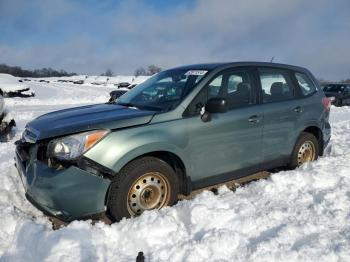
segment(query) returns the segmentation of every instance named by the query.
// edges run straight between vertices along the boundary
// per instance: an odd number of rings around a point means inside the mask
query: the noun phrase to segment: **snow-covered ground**
[[[65,77],[61,77],[39,78],[41,79],[35,78],[26,78],[34,82],[38,82],[41,80],[45,80],[50,82],[51,83],[61,84],[66,85],[67,83],[61,81],[71,81],[71,82],[80,80],[84,81],[84,85],[87,86],[99,86],[110,87],[114,88],[120,83],[126,82],[132,85],[140,84],[141,83],[148,79],[151,76],[135,76],[119,75],[110,77],[106,76],[100,76],[78,75],[74,75],[76,76]],[[0,78],[1,80],[1,75]]]
[[[93,225],[87,221],[76,221],[64,228],[53,231],[47,218],[39,211],[26,201],[21,182],[13,165],[14,149],[13,141],[19,138],[26,122],[45,112],[82,104],[104,102],[108,100],[110,88],[99,86],[95,87],[62,83],[47,83],[28,82],[27,85],[36,92],[36,97],[27,99],[15,98],[5,99],[18,124],[15,138],[10,142],[0,144],[0,261],[135,261],[138,251],[144,251],[146,261],[325,261],[350,261],[350,107],[339,108],[331,107],[331,121],[333,134],[331,142],[332,148],[329,154],[313,163],[304,166],[294,171],[278,172],[267,179],[251,183],[232,192],[225,187],[220,188],[218,195],[205,191],[191,200],[183,200],[173,207],[168,207],[158,211],[145,212],[142,216],[111,225],[100,223]]]

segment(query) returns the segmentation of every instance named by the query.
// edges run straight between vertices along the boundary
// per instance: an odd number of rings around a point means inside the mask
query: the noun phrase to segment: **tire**
[[[119,221],[124,217],[128,218],[128,217],[140,215],[144,210],[159,209],[165,206],[171,206],[177,201],[177,197],[179,190],[179,183],[178,178],[173,168],[164,161],[154,157],[142,157],[127,164],[112,180],[108,196],[107,209],[108,213],[114,221]]]
[[[290,162],[289,167],[293,169],[300,166],[305,163],[313,161],[318,159],[319,153],[319,143],[314,135],[310,133],[306,132],[302,132],[297,141],[293,150],[293,151]]]
[[[337,104],[338,107],[342,107],[343,104],[342,99],[338,99]]]

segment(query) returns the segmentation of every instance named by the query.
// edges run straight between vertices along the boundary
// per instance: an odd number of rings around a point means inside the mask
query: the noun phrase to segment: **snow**
[[[34,82],[38,82],[42,80],[50,81],[50,83],[54,83],[62,85],[67,85],[67,83],[65,82],[58,82],[61,81],[72,81],[70,82],[82,80],[84,81],[84,86],[95,86],[93,87],[102,86],[112,88],[116,88],[116,87],[119,83],[126,82],[131,84],[132,85],[136,85],[141,83],[148,79],[151,76],[136,76],[118,75],[109,77],[107,76],[100,76],[78,75],[74,75],[76,76],[62,77],[39,78],[29,78],[30,80]]]
[[[48,83],[28,82],[28,86],[36,92],[36,97],[27,99],[15,98],[5,99],[17,123],[15,138],[10,142],[0,144],[0,261],[134,261],[139,251],[144,251],[146,261],[313,261],[350,261],[350,107],[331,108],[332,146],[327,155],[296,170],[276,173],[267,179],[250,183],[233,192],[222,186],[216,195],[209,191],[204,191],[193,199],[180,201],[177,205],[160,210],[147,212],[136,218],[126,219],[112,225],[107,225],[100,222],[92,226],[90,221],[76,221],[61,229],[53,231],[47,218],[25,199],[22,184],[13,165],[14,149],[13,141],[19,138],[26,122],[43,113],[72,106],[91,103],[104,102],[108,100],[110,88],[102,86],[75,85],[67,83]]]

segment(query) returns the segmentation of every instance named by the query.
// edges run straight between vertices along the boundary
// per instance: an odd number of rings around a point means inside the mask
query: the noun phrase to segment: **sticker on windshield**
[[[192,75],[201,76],[205,75],[208,71],[206,70],[190,70],[186,72],[185,75],[187,76]]]

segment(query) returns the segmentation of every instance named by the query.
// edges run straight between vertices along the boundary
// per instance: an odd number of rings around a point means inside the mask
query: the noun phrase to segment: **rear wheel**
[[[179,188],[179,184],[177,176],[173,169],[166,162],[154,157],[144,157],[135,160],[126,165],[116,177],[112,181],[107,205],[109,213],[117,222],[124,217],[136,216],[142,214],[142,212],[146,210],[159,209],[165,206],[171,205],[176,202]]]
[[[294,148],[289,166],[292,168],[295,168],[309,162],[313,161],[317,159],[319,154],[319,144],[316,138],[313,134],[305,132],[302,132]]]

